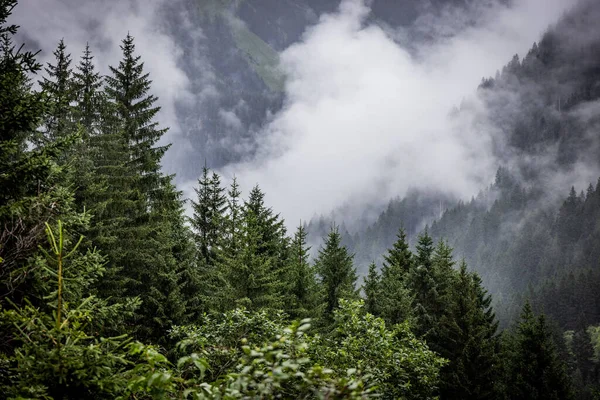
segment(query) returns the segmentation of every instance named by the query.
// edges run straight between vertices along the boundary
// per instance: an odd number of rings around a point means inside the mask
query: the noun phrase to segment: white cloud
[[[450,110],[464,98],[471,96],[482,77],[492,75],[517,52],[523,54],[571,3],[563,0],[521,0],[511,8],[489,7],[482,19],[486,24],[464,29],[456,35],[420,48],[416,56],[401,47],[381,27],[365,22],[370,10],[362,0],[345,0],[337,13],[321,17],[320,23],[306,32],[301,42],[290,47],[281,56],[288,75],[285,107],[266,128],[255,159],[225,168],[223,172],[227,177],[235,173],[246,189],[258,182],[266,192],[268,202],[292,221],[309,218],[316,212],[325,213],[348,201],[358,204],[380,204],[410,188],[434,188],[463,196],[471,195],[491,181],[496,167],[491,151],[491,141],[495,132],[485,124],[485,112],[473,99],[470,103],[473,113],[461,113],[460,119],[448,117]]]

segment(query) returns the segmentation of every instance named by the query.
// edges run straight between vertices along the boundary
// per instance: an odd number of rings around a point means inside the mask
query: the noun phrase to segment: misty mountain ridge
[[[208,94],[197,98],[196,103],[179,104],[177,110],[178,119],[194,150],[189,152],[186,170],[178,171],[181,180],[197,177],[205,161],[216,170],[230,163],[251,159],[256,152],[257,138],[270,117],[284,106],[283,88],[285,76],[279,65],[279,53],[300,40],[307,29],[318,23],[322,14],[337,11],[340,0],[315,1],[305,0],[257,0],[253,1],[197,0],[182,0],[164,9],[168,16],[165,24],[190,56],[182,60],[182,68],[190,77],[195,77],[192,92]],[[442,0],[390,2],[382,0],[375,0],[370,3],[371,12],[366,23],[380,25],[403,46],[415,51],[420,44],[450,38],[459,31],[480,22],[477,17],[487,8],[505,1]],[[179,23],[179,17],[184,12],[190,26]],[[190,35],[189,30],[201,27],[202,35]],[[453,26],[446,21],[456,21]]]
[[[517,55],[493,77],[483,79],[477,91],[477,100],[484,103],[487,111],[485,116],[496,129],[494,152],[500,163],[494,182],[470,200],[458,200],[438,195],[414,192],[403,199],[392,200],[376,221],[353,230],[346,230],[346,243],[354,252],[364,275],[371,260],[381,265],[383,253],[393,244],[399,226],[403,226],[412,244],[416,244],[416,236],[427,226],[432,237],[446,240],[459,258],[465,258],[469,266],[479,272],[499,303],[501,319],[513,318],[526,292],[534,293],[550,279],[596,270],[599,257],[594,243],[598,243],[600,227],[595,216],[596,181],[600,170],[598,123],[600,90],[600,32],[596,23],[600,14],[600,8],[595,2],[587,1],[581,3],[547,31],[522,59]],[[325,226],[333,224],[336,219],[320,217],[310,221],[309,231],[315,231],[314,242],[317,247]],[[472,113],[471,100],[466,100],[454,113]]]

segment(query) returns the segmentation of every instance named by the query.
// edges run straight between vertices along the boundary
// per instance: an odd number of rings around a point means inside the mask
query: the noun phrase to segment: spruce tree
[[[44,136],[42,143],[48,141],[52,142],[58,139],[74,133],[76,129],[73,118],[73,108],[71,103],[75,100],[75,87],[74,87],[71,55],[66,50],[66,46],[62,38],[53,54],[55,58],[55,64],[49,63],[45,69],[46,76],[39,82],[40,86],[48,97],[49,105],[43,126]]]
[[[535,316],[528,301],[523,308],[520,321],[511,340],[507,341],[507,350],[505,355],[508,365],[508,373],[506,379],[507,397],[516,400],[522,400],[529,399],[533,400],[542,399],[558,400],[573,398],[571,383],[566,372],[565,366],[559,358],[557,350],[544,315]]]
[[[195,232],[195,240],[201,262],[209,268],[215,265],[217,254],[224,240],[225,232],[225,215],[227,208],[227,200],[224,193],[225,189],[221,187],[219,174],[214,173],[210,174],[210,170],[205,166],[201,177],[198,181],[198,186],[195,190],[197,197],[197,201],[192,201],[193,216],[191,220],[191,224]]]
[[[369,313],[375,316],[381,315],[382,289],[382,284],[381,277],[377,271],[377,267],[373,261],[369,266],[368,274],[365,278],[362,288],[364,293],[365,301],[365,310]]]
[[[242,210],[241,197],[241,192],[235,176],[234,176],[227,194],[227,212],[224,223],[225,236],[225,240],[223,244],[223,251],[230,257],[236,254],[240,247]]]
[[[149,93],[152,82],[149,78],[149,74],[144,72],[144,64],[141,60],[141,56],[135,54],[134,37],[128,34],[120,47],[124,56],[117,67],[110,67],[111,75],[105,77],[107,86],[105,90],[109,98],[116,106],[116,111],[121,123],[124,134],[129,143],[131,155],[131,166],[141,178],[141,191],[149,196],[151,202],[162,196],[156,191],[168,177],[163,177],[160,171],[160,161],[169,146],[157,146],[158,142],[167,130],[158,128],[158,122],[153,121],[161,108],[156,105],[157,97]]]
[[[73,81],[76,103],[76,107],[74,111],[77,121],[84,127],[84,140],[86,136],[94,136],[99,128],[101,105],[100,103],[103,99],[101,91],[103,80],[102,76],[96,70],[93,62],[93,58],[89,44],[86,44],[83,54],[77,67],[73,74]]]
[[[226,239],[225,223],[226,217],[226,199],[223,189],[220,184],[220,177],[215,173],[210,174],[210,170],[205,166],[201,177],[198,181],[199,186],[195,189],[198,201],[192,202],[193,215],[191,219],[191,224],[194,231],[194,240],[196,245],[197,275],[199,279],[197,296],[201,297],[206,309],[220,310],[226,303],[227,290],[226,274],[223,263],[219,261],[228,256],[222,249]]]
[[[439,316],[439,303],[441,294],[439,290],[436,273],[433,267],[433,263],[432,256],[434,251],[433,242],[426,229],[418,238],[417,251],[415,259],[416,264],[412,271],[409,281],[409,286],[413,294],[413,310],[416,321],[415,329],[418,334],[425,337],[434,335]]]
[[[228,281],[232,288],[233,300],[237,306],[243,306],[247,308],[256,310],[261,308],[278,309],[283,305],[283,286],[278,271],[274,267],[275,259],[264,252],[264,246],[258,222],[254,213],[249,212],[244,217],[241,246],[236,256],[225,260],[225,269],[228,274]]]
[[[136,317],[136,333],[154,340],[164,337],[164,330],[173,324],[182,323],[186,318],[186,303],[191,300],[184,295],[185,280],[193,266],[188,244],[189,236],[183,222],[181,193],[177,191],[170,176],[163,175],[160,169],[160,160],[168,146],[156,147],[156,143],[166,130],[158,128],[153,119],[160,108],[152,106],[158,98],[148,94],[151,82],[143,69],[143,64],[134,53],[135,48],[132,37],[128,34],[121,47],[124,57],[117,68],[111,67],[112,76],[106,77],[106,93],[110,103],[104,108],[103,127],[99,140],[102,145],[98,155],[104,165],[98,167],[98,176],[109,184],[103,200],[107,206],[96,218],[97,231],[91,241],[112,244],[105,247],[109,261],[109,277],[102,282],[100,293],[113,296],[115,302],[124,297],[139,296],[143,303]]]
[[[320,295],[316,280],[316,274],[314,269],[309,262],[309,254],[310,248],[306,244],[307,232],[305,226],[300,224],[295,233],[290,248],[289,265],[287,269],[288,273],[286,280],[288,285],[287,290],[289,298],[286,299],[286,310],[290,317],[294,319],[301,319],[316,315],[319,302]]]
[[[315,264],[319,275],[324,297],[323,302],[325,303],[324,316],[326,321],[331,321],[334,312],[338,307],[339,303],[339,299],[351,299],[357,297],[355,285],[357,278],[353,262],[354,255],[348,253],[347,247],[341,245],[341,236],[336,226],[332,226],[330,232],[325,240],[325,242],[319,251]]]
[[[497,398],[497,377],[501,371],[498,367],[499,359],[499,339],[496,333],[498,324],[491,306],[491,298],[482,286],[481,280],[477,274],[469,273],[463,261],[456,277],[451,283],[450,294],[447,298],[447,313],[442,316],[439,325],[439,330],[432,348],[450,362],[441,369],[441,397],[445,399],[490,399]]]
[[[403,322],[412,315],[411,309],[412,297],[410,292],[407,287],[408,280],[412,273],[413,267],[413,256],[409,248],[407,241],[406,234],[403,228],[400,228],[397,235],[397,239],[393,246],[384,257],[384,262],[381,274],[381,315],[386,322],[391,325]]]

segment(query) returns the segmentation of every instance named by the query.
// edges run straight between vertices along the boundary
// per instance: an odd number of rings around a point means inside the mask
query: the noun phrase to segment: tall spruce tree
[[[200,259],[199,261],[208,268],[213,267],[220,247],[224,239],[225,217],[227,200],[224,194],[225,189],[221,187],[219,174],[214,173],[210,174],[210,170],[205,166],[201,177],[198,181],[198,186],[195,190],[197,197],[197,201],[192,202],[193,215],[191,220],[191,224],[195,232],[195,239]]]
[[[320,295],[316,280],[316,274],[314,269],[309,262],[309,255],[310,247],[307,246],[307,232],[304,225],[300,224],[295,232],[294,237],[291,243],[288,271],[286,279],[288,287],[287,290],[289,297],[286,301],[286,308],[285,309],[291,318],[296,319],[308,318],[318,313],[317,309],[319,305]]]
[[[192,202],[193,215],[191,219],[191,224],[194,231],[194,240],[196,245],[197,261],[198,291],[197,296],[201,297],[205,310],[222,310],[228,308],[226,298],[229,293],[224,265],[221,261],[229,256],[223,249],[226,239],[226,222],[227,200],[224,194],[225,189],[221,187],[219,174],[214,173],[210,174],[210,170],[205,166],[202,175],[198,181],[198,186],[195,190],[198,200]]]
[[[234,256],[240,248],[242,211],[241,194],[236,176],[234,176],[229,189],[227,192],[227,212],[224,223],[225,236],[225,240],[223,244],[223,251],[230,257]]]
[[[331,229],[323,245],[319,251],[315,264],[319,276],[324,298],[324,317],[327,322],[332,321],[333,313],[338,307],[340,298],[349,299],[357,297],[355,285],[357,277],[353,262],[354,255],[348,253],[347,248],[341,244],[341,236],[335,224]]]
[[[435,335],[434,331],[437,325],[439,314],[439,301],[441,294],[438,290],[438,283],[436,278],[436,272],[433,267],[433,262],[432,258],[434,250],[433,241],[426,230],[419,236],[416,248],[417,252],[415,259],[416,264],[412,271],[409,280],[409,286],[413,294],[413,311],[416,321],[415,329],[418,335],[425,337]]]
[[[373,261],[369,266],[368,273],[364,280],[362,288],[364,293],[365,301],[365,310],[369,313],[375,316],[381,316],[382,290],[382,284],[381,277],[377,270],[377,267]]]
[[[274,267],[275,259],[264,252],[261,232],[256,217],[252,212],[244,216],[243,235],[240,248],[235,257],[224,260],[224,267],[228,274],[228,281],[231,286],[234,304],[255,310],[263,308],[272,309],[280,309],[283,304],[283,286],[278,271]]]
[[[228,240],[223,249],[219,269],[225,272],[230,289],[230,303],[241,305],[253,309],[266,308],[275,309],[283,307],[283,298],[285,291],[285,281],[283,272],[287,267],[287,260],[281,258],[282,248],[287,243],[281,240],[284,233],[283,222],[278,215],[274,215],[272,209],[267,207],[264,202],[264,194],[257,185],[250,193],[248,200],[240,208],[239,201],[239,190],[235,179],[228,196],[229,211],[225,223]]]
[[[413,261],[413,256],[408,246],[406,234],[403,228],[400,228],[397,235],[397,239],[393,246],[384,257],[384,262],[381,274],[381,289],[382,293],[380,303],[381,315],[388,324],[393,325],[404,321],[412,315],[412,296],[407,287],[407,282],[411,275],[414,266]]]
[[[167,178],[160,173],[160,161],[169,146],[157,146],[158,142],[167,130],[158,128],[158,122],[153,121],[161,108],[155,105],[158,98],[150,93],[151,83],[148,73],[144,73],[144,64],[141,60],[141,56],[135,54],[134,38],[129,33],[122,42],[121,49],[124,56],[117,67],[110,67],[111,75],[105,77],[107,85],[105,89],[109,99],[116,105],[116,111],[121,123],[123,132],[129,143],[131,155],[130,165],[140,176],[141,191],[150,197],[151,201],[162,197],[159,189]]]
[[[510,337],[505,346],[505,357],[508,367],[506,379],[507,398],[518,400],[531,399],[529,400],[545,399],[558,400],[573,398],[572,387],[563,362],[559,358],[557,350],[544,315],[535,316],[528,301],[523,308],[520,321],[512,337]]]
[[[94,136],[99,128],[101,105],[99,104],[103,99],[101,91],[103,79],[99,72],[96,71],[93,61],[93,56],[88,43],[85,48],[76,69],[73,73],[73,81],[76,103],[76,107],[74,111],[77,121],[84,127],[84,139],[88,136]]]
[[[49,106],[44,119],[43,130],[44,136],[40,142],[52,141],[73,134],[76,128],[73,118],[73,109],[72,104],[75,99],[75,90],[73,78],[72,62],[71,55],[67,53],[66,46],[62,38],[58,44],[57,48],[53,54],[55,58],[55,64],[49,63],[45,69],[46,76],[39,82],[42,89],[48,97]]]
[[[108,203],[104,213],[100,213],[96,218],[99,229],[92,241],[108,242],[114,245],[105,247],[109,261],[109,275],[114,279],[105,279],[100,289],[102,294],[111,294],[116,302],[125,297],[137,296],[141,298],[142,304],[134,322],[137,326],[136,331],[140,336],[155,340],[164,337],[164,330],[173,324],[185,322],[187,297],[183,294],[184,278],[193,266],[189,251],[187,229],[183,222],[181,193],[176,190],[172,182],[172,176],[163,175],[160,169],[160,160],[167,148],[154,146],[167,129],[158,129],[158,124],[153,120],[160,107],[154,107],[157,98],[149,93],[151,82],[143,69],[143,64],[134,52],[133,36],[127,35],[122,44],[123,58],[117,68],[111,67],[112,76],[106,76],[106,93],[110,103],[105,109],[107,115],[102,118],[109,123],[100,140],[106,147],[101,149],[100,157],[108,161],[102,168],[109,176],[98,170],[100,178],[104,177],[109,185],[106,195]]]
[[[483,288],[481,280],[477,274],[468,272],[466,264],[462,262],[459,271],[450,283],[450,295],[446,297],[447,301],[447,312],[441,318],[433,347],[441,356],[449,360],[448,364],[442,368],[440,390],[442,399],[493,399],[498,397],[497,388],[497,380],[501,371],[499,367],[499,339],[496,333],[498,324],[491,306],[491,298]],[[438,255],[443,247],[438,245]]]

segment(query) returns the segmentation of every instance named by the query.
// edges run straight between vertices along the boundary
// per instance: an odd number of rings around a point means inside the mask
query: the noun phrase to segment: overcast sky
[[[285,94],[285,106],[265,128],[256,158],[243,164],[229,165],[220,172],[227,178],[237,175],[245,191],[258,182],[267,194],[267,202],[291,221],[309,218],[316,213],[326,213],[343,203],[380,204],[410,188],[436,188],[464,197],[470,196],[491,182],[497,164],[491,155],[490,140],[497,133],[485,123],[485,111],[475,101],[471,101],[472,112],[450,120],[448,116],[453,107],[472,97],[482,77],[494,75],[516,53],[523,55],[540,36],[576,0],[514,0],[511,8],[492,7],[484,9],[480,19],[486,23],[475,28],[457,27],[456,14],[435,21],[436,32],[458,32],[454,37],[435,42],[410,54],[393,39],[398,33],[365,23],[371,9],[361,0],[343,0],[337,13],[322,16],[319,23],[306,32],[301,41],[282,52],[282,63],[288,76]],[[166,139],[175,143],[173,153],[186,147],[174,112],[177,102],[193,101],[200,94],[191,92],[190,79],[178,65],[185,55],[161,25],[163,7],[173,3],[165,0],[123,1],[93,0],[21,0],[11,21],[23,25],[22,37],[42,49],[41,60],[48,61],[59,39],[64,38],[76,60],[88,40],[96,53],[98,65],[104,73],[108,64],[116,65],[120,57],[119,42],[129,32],[135,36],[137,48],[154,80],[153,89],[163,108],[160,117],[161,125],[172,127]],[[189,26],[194,35],[202,35],[202,27]],[[189,194],[191,183],[183,187]]]

